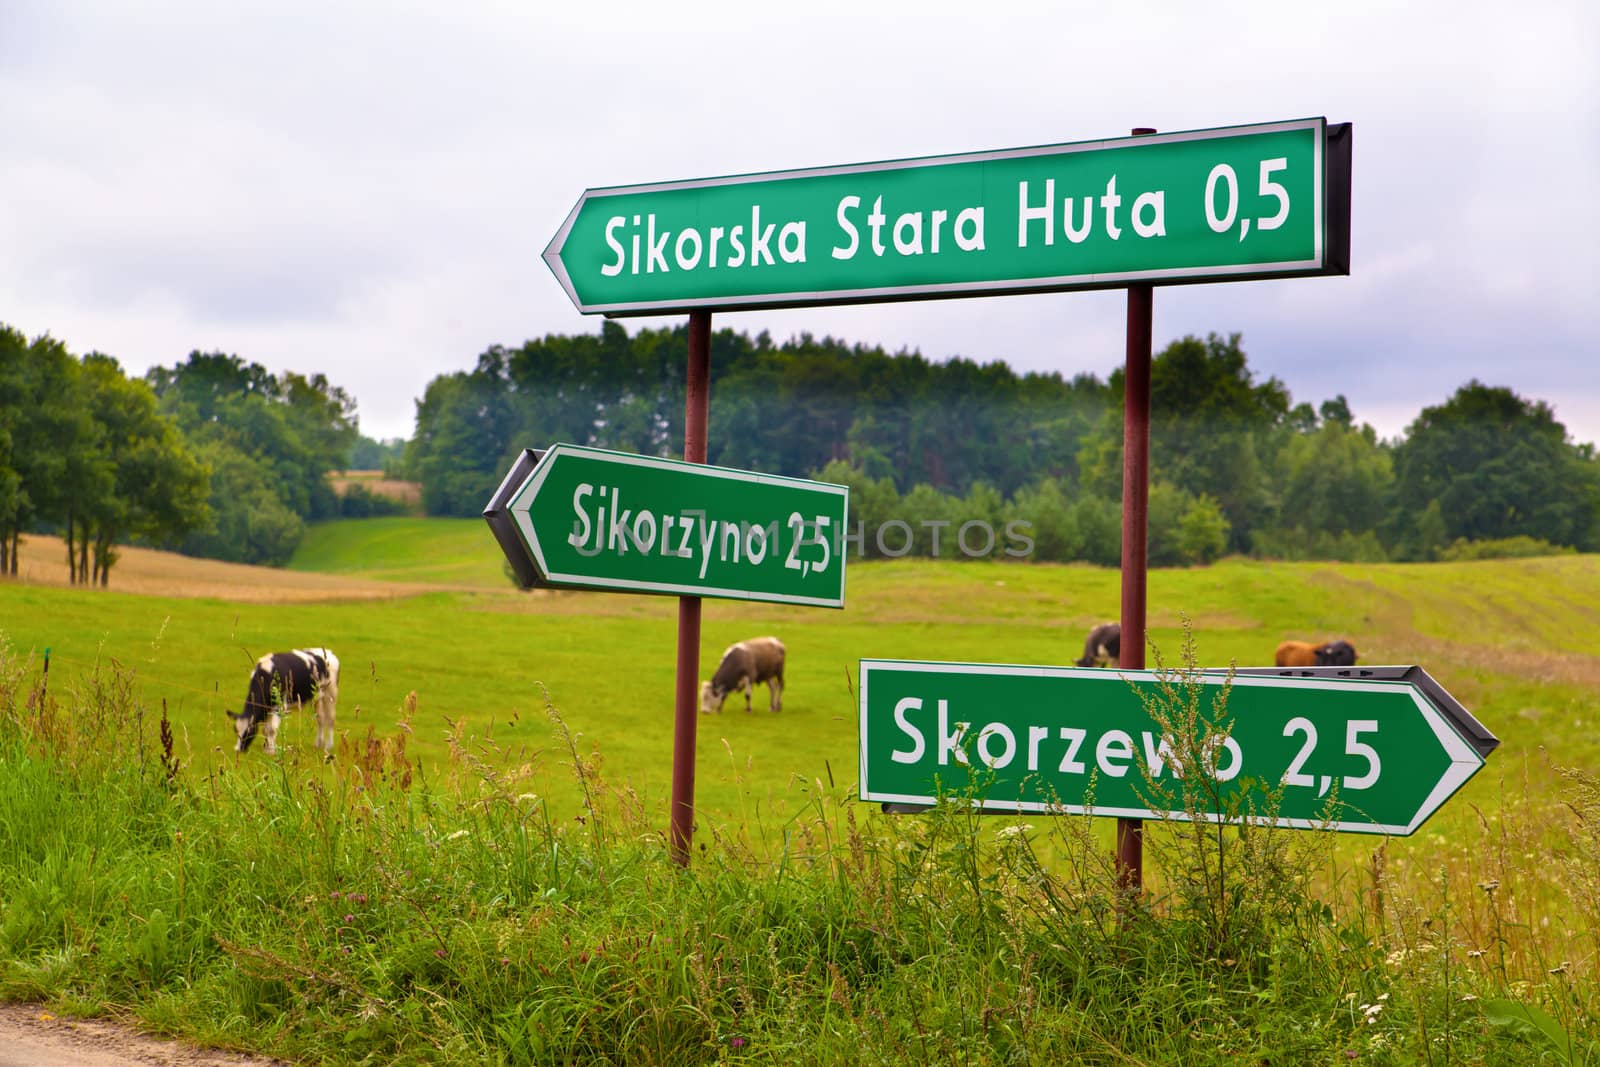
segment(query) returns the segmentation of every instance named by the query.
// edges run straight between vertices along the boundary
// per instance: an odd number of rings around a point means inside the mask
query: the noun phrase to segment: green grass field
[[[502,558],[480,519],[375,518],[363,520],[322,523],[311,526],[287,567],[292,570],[345,574],[377,579],[457,585],[499,590],[507,586]]]
[[[327,644],[343,659],[340,729],[396,731],[408,693],[417,694],[409,751],[426,760],[443,756],[450,722],[536,755],[550,745],[545,693],[574,731],[603,754],[607,776],[663,806],[670,775],[675,599],[575,592],[516,593],[500,572],[500,556],[482,523],[468,520],[374,519],[316,526],[293,562],[294,568],[448,587],[447,591],[386,601],[306,604],[231,604],[227,602],[0,584],[0,631],[19,655],[52,649],[52,684],[70,686],[98,661],[113,660],[135,672],[138,691],[153,709],[166,701],[192,764],[233,759],[227,709],[237,707],[253,659],[272,649]],[[1463,796],[1469,799],[1527,760],[1596,766],[1599,741],[1583,725],[1600,719],[1600,558],[1572,557],[1425,565],[1292,564],[1229,560],[1206,569],[1151,572],[1149,588],[1151,639],[1175,662],[1184,614],[1192,621],[1204,665],[1263,665],[1281,639],[1349,636],[1366,664],[1421,663],[1502,739],[1503,745]],[[1120,579],[1115,571],[1084,566],[900,561],[853,564],[844,610],[706,601],[701,662],[706,677],[729,642],[763,633],[779,634],[789,647],[785,711],[747,714],[735,698],[721,716],[701,718],[698,800],[707,811],[727,815],[745,806],[730,770],[737,765],[747,791],[781,792],[794,777],[853,781],[857,757],[853,678],[861,656],[1061,665],[1073,661],[1091,624],[1116,615]],[[1465,815],[1458,802],[1439,817],[1448,823]],[[289,741],[305,738],[303,722],[286,727]]]
[[[1147,882],[1167,919],[1136,944],[1094,909],[1110,822],[1096,821],[1085,851],[1064,818],[1032,832],[1051,883],[987,826],[886,818],[848,798],[857,767],[854,677],[859,657],[1062,664],[1075,660],[1088,627],[1117,613],[1119,574],[1097,567],[912,561],[852,565],[844,611],[706,601],[701,663],[707,673],[729,641],[775,632],[790,648],[784,712],[744,714],[741,700],[699,721],[697,842],[714,844],[702,879],[674,881],[645,844],[665,826],[671,759],[675,600],[606,594],[512,591],[482,524],[404,519],[333,523],[313,530],[294,566],[364,580],[362,599],[261,604],[261,588],[293,587],[291,570],[237,601],[183,597],[181,560],[161,596],[0,581],[9,724],[0,756],[18,777],[5,802],[19,856],[56,833],[60,848],[0,869],[16,888],[0,910],[8,994],[121,1004],[139,988],[167,990],[139,1011],[162,1026],[191,1033],[190,970],[153,938],[157,901],[221,997],[207,1032],[237,1043],[245,1020],[290,1010],[280,1044],[336,1063],[361,1059],[318,1036],[369,1016],[354,990],[406,1000],[391,1029],[357,1026],[347,1048],[423,1063],[495,1049],[500,1062],[569,1062],[592,1046],[615,1060],[829,1062],[859,1046],[885,1062],[1040,1055],[1237,1062],[1233,1055],[1276,1047],[1272,1063],[1343,1048],[1379,1062],[1493,1061],[1587,1062],[1595,1035],[1596,918],[1599,914],[1600,557],[1587,556],[1427,565],[1284,564],[1242,560],[1150,575],[1151,638],[1172,663],[1189,619],[1203,665],[1266,665],[1280,639],[1348,637],[1368,664],[1420,663],[1503,741],[1486,768],[1410,839],[1340,835],[1329,865],[1244,869],[1228,908],[1254,907],[1254,894],[1287,894],[1251,974],[1191,943],[1194,928],[1232,938],[1194,886],[1181,829],[1153,828]],[[270,649],[325,644],[344,660],[338,727],[353,741],[333,768],[309,760],[306,716],[285,723],[286,756],[234,755],[226,709],[238,707],[252,660]],[[93,763],[127,795],[127,842],[98,827],[105,848],[138,854],[138,888],[93,888],[75,905],[51,888],[90,877],[77,840],[99,784],[43,802],[70,779],[29,755],[34,745]],[[308,887],[350,893],[348,878],[374,879],[387,908],[363,970],[343,972],[351,925],[290,916]],[[279,868],[269,889],[295,941],[185,899],[185,863],[217,886],[191,898],[241,892],[229,872],[256,859]],[[366,801],[349,789],[366,732],[397,738],[434,791]],[[545,711],[547,695],[622,812],[606,829],[585,821],[571,757]],[[640,943],[666,929],[686,947],[596,974],[590,957]],[[149,772],[151,732],[166,707],[185,791]],[[93,965],[75,924],[90,912],[118,930],[105,965]],[[34,709],[48,646],[50,695],[94,727],[83,733]],[[969,989],[934,960],[953,943],[985,978]],[[190,819],[211,845],[144,829]],[[1135,1001],[1165,1038],[1119,1023]],[[227,821],[239,805],[275,815],[265,823]],[[340,982],[330,1000],[298,959]],[[105,903],[116,892],[138,896],[132,918]],[[1199,846],[1224,852],[1246,842],[1231,831]],[[1519,1016],[1501,1005],[1543,1005],[1557,1016]],[[661,1050],[641,1053],[635,1018]],[[501,958],[527,960],[507,986]],[[758,970],[772,993],[742,989]],[[432,1007],[449,987],[460,1011]],[[141,752],[94,749],[97,736]],[[755,1033],[759,1054],[732,1056]]]

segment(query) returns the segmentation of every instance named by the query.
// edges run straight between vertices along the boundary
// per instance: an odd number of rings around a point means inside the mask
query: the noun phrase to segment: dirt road
[[[100,1020],[80,1020],[60,1017],[36,1005],[0,1004],[0,1067],[291,1067],[287,1061],[197,1048],[175,1041],[153,1038],[116,1023]]]

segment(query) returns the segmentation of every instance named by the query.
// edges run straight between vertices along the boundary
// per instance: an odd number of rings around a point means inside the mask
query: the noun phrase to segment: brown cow
[[[742,641],[728,647],[712,679],[701,684],[701,710],[705,713],[720,712],[728,696],[735,691],[742,689],[746,698],[747,714],[751,709],[751,697],[755,685],[765,682],[769,689],[770,711],[779,712],[784,682],[785,647],[779,639],[769,636]]]
[[[1357,658],[1356,648],[1346,640],[1329,641],[1319,644],[1290,640],[1281,643],[1275,651],[1275,666],[1283,667],[1353,666]]]

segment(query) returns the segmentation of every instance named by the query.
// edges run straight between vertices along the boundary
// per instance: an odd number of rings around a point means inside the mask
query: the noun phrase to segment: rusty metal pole
[[[1145,665],[1145,637],[1147,610],[1147,561],[1153,292],[1150,284],[1128,286],[1127,299],[1123,474],[1120,645],[1119,666],[1124,669],[1142,669]],[[1132,896],[1142,891],[1142,820],[1123,818],[1117,822],[1117,867],[1120,885]],[[1133,135],[1153,134],[1153,128],[1134,128]]]
[[[679,609],[675,695],[674,744],[669,842],[671,859],[680,866],[688,866],[693,829],[698,709],[697,688],[702,608],[701,597],[679,597]],[[689,322],[684,443],[684,461],[703,464],[706,460],[709,387],[710,310],[691,311]]]

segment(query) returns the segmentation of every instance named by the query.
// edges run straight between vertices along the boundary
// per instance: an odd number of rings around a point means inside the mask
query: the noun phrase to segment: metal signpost
[[[719,597],[840,608],[844,603],[844,560],[836,550],[838,532],[846,527],[848,489],[842,486],[559,443],[545,452],[515,490],[491,503],[491,510],[511,526],[539,584],[611,591]]]
[[[1156,693],[1158,676],[1151,672],[878,660],[863,660],[860,666],[861,798],[895,804],[931,805],[941,794],[972,789],[974,801],[984,810],[1086,813],[1134,818],[1186,817],[1181,806],[1151,807],[1159,784],[1169,801],[1180,796],[1184,772],[1173,750],[1185,751],[1152,720],[1139,696]],[[1420,668],[1370,668],[1361,680],[1327,671],[1287,678],[1275,672],[1235,676],[1226,708],[1227,738],[1213,745],[1205,772],[1216,781],[1223,805],[1235,798],[1241,816],[1263,816],[1264,788],[1282,788],[1278,825],[1409,836],[1478,770],[1498,742]],[[1202,710],[1227,680],[1226,672],[1208,671],[1200,675]],[[1227,817],[1214,803],[1207,814],[1225,822]],[[1092,812],[1086,800],[1093,780]]]
[[[1164,134],[1142,129],[1127,138],[589,190],[582,194],[543,256],[579,311],[613,316],[686,312],[690,316],[684,461],[705,463],[711,311],[1127,287],[1129,291],[1123,524],[1122,667],[1143,667],[1152,285],[1348,274],[1352,128],[1312,118]],[[618,554],[597,577],[594,561],[558,560],[561,533],[512,522],[508,506],[535,466],[529,451],[508,476],[485,515],[524,585],[543,576],[566,585],[659,592],[681,590],[671,844],[675,860],[686,865],[692,824],[695,694],[702,594],[769,599],[772,588],[794,592],[793,576],[755,596],[749,570],[712,577],[712,562],[691,581]],[[1140,887],[1140,824],[1129,818],[1118,829],[1118,861],[1130,890]],[[784,554],[801,565],[801,602],[839,605],[806,584],[821,557]],[[677,501],[640,505],[629,490],[635,523],[642,507],[661,521]],[[602,550],[611,551],[613,526],[621,500],[613,502]],[[803,523],[832,513],[797,509]]]

